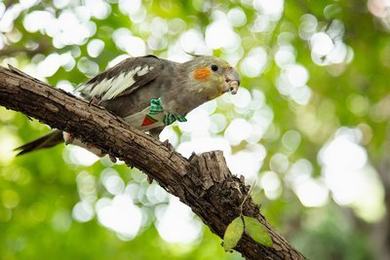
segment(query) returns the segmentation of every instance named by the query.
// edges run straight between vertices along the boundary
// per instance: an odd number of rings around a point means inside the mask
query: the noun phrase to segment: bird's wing
[[[78,87],[77,90],[83,97],[89,100],[94,99],[99,102],[107,101],[123,95],[127,95],[154,80],[161,72],[163,68],[163,62],[158,57],[151,55],[141,57],[129,58],[96,76],[87,82]]]

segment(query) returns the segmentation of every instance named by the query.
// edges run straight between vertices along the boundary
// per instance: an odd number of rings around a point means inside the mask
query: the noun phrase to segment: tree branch
[[[103,151],[124,161],[129,165],[139,168],[169,192],[178,197],[194,211],[213,232],[222,237],[227,226],[232,220],[240,214],[240,205],[248,193],[248,186],[245,186],[244,181],[232,175],[227,166],[221,151],[200,154],[200,156],[194,155],[188,160],[177,153],[170,150],[160,142],[154,138],[128,126],[123,120],[111,114],[103,108],[92,105],[71,95],[14,70],[0,68],[0,105],[21,112],[55,128],[70,132],[76,137],[88,143],[92,143]],[[258,244],[245,234],[235,249],[248,259],[304,259],[303,255],[296,250],[282,237],[272,229],[250,198],[243,204],[243,215],[255,217],[266,226],[273,240],[273,247],[266,247]]]

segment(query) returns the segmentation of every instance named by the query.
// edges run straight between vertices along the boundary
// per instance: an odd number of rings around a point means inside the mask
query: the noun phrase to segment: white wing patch
[[[86,84],[79,87],[78,91],[83,94],[90,98],[96,97],[100,97],[101,101],[109,100],[114,98],[122,93],[132,86],[136,82],[134,78],[135,75],[140,76],[146,75],[149,72],[155,68],[147,66],[139,66],[127,72],[124,72],[114,77],[109,79],[105,79],[98,83]]]
[[[87,94],[92,97],[96,96],[100,96],[107,90],[107,86],[111,85],[111,83],[113,79],[104,79],[104,80],[96,85],[95,85],[94,89],[93,87],[92,89],[93,85],[85,85],[88,86],[85,90],[85,92],[90,92],[85,94]]]
[[[142,76],[146,74],[150,71],[153,70],[153,67],[145,66],[145,67],[138,71],[137,74],[138,76]]]

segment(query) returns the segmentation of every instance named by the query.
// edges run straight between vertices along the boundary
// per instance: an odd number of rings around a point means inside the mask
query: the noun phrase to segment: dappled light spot
[[[374,15],[379,18],[386,28],[388,31],[390,28],[390,23],[389,21],[390,15],[389,11],[390,5],[389,1],[385,0],[368,0],[367,3],[368,10]]]
[[[258,89],[256,88],[258,87],[253,87],[255,88],[251,91],[251,95],[252,99],[250,105],[250,109],[255,111],[265,106],[265,97],[264,92]]]
[[[99,72],[99,65],[95,62],[91,60],[86,57],[81,57],[78,62],[77,65],[77,69],[78,67],[79,71],[90,77],[96,76]]]
[[[303,39],[308,41],[317,30],[318,25],[318,21],[316,17],[313,15],[308,13],[301,16],[301,23],[299,29],[299,36]]]
[[[88,202],[92,204],[93,203],[97,200],[97,189],[96,185],[97,185],[96,181],[96,177],[92,175],[85,171],[82,171],[77,175],[76,180],[78,192],[79,196],[82,202],[83,201]]]
[[[295,63],[296,57],[295,48],[291,45],[280,45],[274,56],[275,61],[277,65],[281,68],[283,68],[287,66]]]
[[[215,20],[207,26],[205,33],[205,40],[208,47],[214,49],[222,48],[229,49],[237,49],[241,43],[241,39],[237,33],[236,34],[227,19],[226,15],[219,11],[216,11],[213,15]]]
[[[285,66],[282,70],[280,74],[276,81],[276,86],[281,94],[287,96],[297,103],[301,105],[307,105],[310,100],[312,92],[310,88],[306,84],[309,78],[308,72],[306,68],[299,64],[293,64]]]
[[[254,21],[252,26],[251,29],[252,32],[261,33],[266,33],[272,31],[274,25],[267,15],[257,15],[255,21]]]
[[[180,129],[185,133],[187,133],[191,135],[191,137],[205,137],[209,136],[209,134],[208,129],[210,125],[210,121],[209,114],[205,107],[198,107],[190,112],[186,117],[187,118],[187,122],[180,123],[178,124]]]
[[[336,135],[334,139],[323,148],[319,154],[319,160],[323,165],[332,166],[336,166],[342,169],[360,169],[366,164],[368,159],[366,150],[358,144],[361,138],[361,132],[357,129],[353,129],[341,128]],[[341,157],[344,160],[340,160]]]
[[[161,206],[156,208],[155,213],[157,220],[155,224],[160,235],[166,242],[170,243],[187,244],[196,242],[202,235],[202,225],[200,221],[194,218],[195,216],[192,212],[190,208],[179,201],[176,197],[170,196],[169,204],[166,206]]]
[[[64,8],[68,6],[71,1],[72,0],[53,0],[53,5],[58,9]]]
[[[70,227],[71,227],[72,221],[71,215],[67,210],[63,209],[61,210],[57,210],[53,216],[51,221],[52,227],[55,231],[64,233],[68,231],[69,231]]]
[[[5,123],[6,123],[14,119],[17,113],[17,112],[10,110],[9,110],[4,107],[0,107],[0,122]]]
[[[179,145],[177,149],[177,153],[178,152],[184,156],[184,157],[189,158],[193,152],[198,154],[200,153],[212,151],[217,150],[223,151],[225,155],[231,153],[231,148],[228,142],[228,141],[221,137],[195,137],[188,141],[182,141]]]
[[[123,55],[119,55],[111,60],[111,61],[108,62],[107,69],[112,67],[116,65],[127,58],[131,57],[127,54],[121,54]]]
[[[175,35],[185,30],[186,26],[186,24],[183,19],[179,18],[175,18],[168,21],[168,29],[169,29],[168,33],[172,35]]]
[[[93,207],[89,202],[84,201],[80,201],[74,206],[72,211],[72,215],[75,220],[79,222],[87,222],[91,220],[92,220],[95,215]]]
[[[155,182],[153,183],[147,187],[146,194],[148,200],[151,204],[156,205],[168,202],[169,198],[169,193],[156,183]]]
[[[251,124],[247,121],[245,119],[239,118],[237,119],[233,119],[225,131],[224,136],[229,142],[232,145],[239,145],[241,141],[242,141],[248,138],[253,130]]]
[[[179,138],[177,133],[173,128],[172,126],[168,126],[163,129],[164,130],[160,133],[159,137],[160,141],[165,142],[163,141],[168,140],[171,145],[175,147],[177,146],[179,142]]]
[[[0,31],[3,32],[8,32],[12,31],[14,23],[14,22],[25,8],[20,4],[14,4],[7,8],[6,9],[0,20]]]
[[[125,188],[125,184],[121,177],[119,175],[114,169],[110,168],[106,168],[101,174],[101,182],[107,191],[113,195],[117,195],[122,194]]]
[[[122,239],[129,240],[135,237],[139,231],[141,227],[143,214],[138,206],[134,205],[132,200],[129,195],[122,194],[124,195],[116,195],[113,199],[105,198],[99,200],[96,204],[96,209],[97,217],[100,223],[106,227],[118,233]]]
[[[285,72],[287,79],[292,86],[295,87],[300,87],[306,85],[307,82],[309,78],[309,76],[308,72],[306,68],[299,64],[295,64],[293,65],[288,66],[285,68]]]
[[[335,135],[321,150],[318,158],[323,168],[322,168],[324,179],[329,188],[332,192],[333,199],[340,205],[349,206],[357,210],[355,212],[368,221],[374,221],[381,217],[383,213],[383,187],[379,182],[377,174],[368,161],[366,150],[359,144],[362,138],[362,132],[358,129],[340,128]]]
[[[245,75],[249,77],[256,77],[260,75],[264,70],[267,64],[267,53],[263,47],[258,47],[253,49],[249,52],[248,56],[244,58],[241,64],[240,68]]]
[[[250,119],[250,121],[256,131],[252,132],[252,136],[257,136],[262,137],[264,134],[268,129],[272,122],[273,118],[273,111],[267,106],[265,106],[260,109],[255,110],[252,115]]]
[[[15,191],[11,189],[6,189],[1,191],[1,200],[4,207],[8,209],[12,209],[18,206],[19,202],[20,202],[20,198],[19,194]]]
[[[61,62],[58,54],[51,54],[48,56],[37,65],[37,72],[40,76],[41,77],[49,77],[55,74],[60,67],[61,66]]]
[[[150,25],[151,34],[152,34],[156,37],[161,38],[167,34],[168,32],[168,24],[166,20],[159,17],[154,17]]]
[[[67,145],[64,152],[64,159],[69,163],[77,165],[90,166],[92,165],[99,160],[99,157],[85,149],[77,146],[71,145]]]
[[[96,32],[96,26],[93,22],[89,21],[89,10],[85,8],[81,7],[76,8],[74,13],[68,9],[62,10],[56,18],[51,12],[45,11],[33,11],[25,16],[23,23],[26,30],[32,32],[41,31],[53,38],[54,47],[61,48],[68,45],[81,45]]]
[[[217,113],[210,116],[210,125],[209,129],[211,133],[215,134],[219,133],[224,130],[227,124],[227,120],[225,116],[223,114]]]
[[[34,11],[30,13],[24,18],[24,19],[23,23],[26,30],[30,32],[33,32],[42,31],[46,29],[48,25],[47,24],[54,21],[55,18],[54,18],[53,14],[47,11]]]
[[[227,15],[228,18],[233,27],[239,27],[245,25],[247,21],[246,15],[244,11],[241,8],[237,7],[236,8],[230,9]]]
[[[265,0],[254,0],[253,3],[255,9],[261,13],[268,16],[272,21],[276,21],[279,20],[282,14],[284,7],[284,1],[282,0],[275,0],[271,1]]]
[[[320,56],[324,56],[330,53],[330,52],[334,47],[333,41],[332,40],[329,36],[329,35],[323,32],[319,32],[312,35],[310,39],[310,43],[312,48],[312,51],[313,55]]]
[[[151,22],[147,29],[148,32],[150,32],[150,35],[147,41],[149,47],[153,50],[161,50],[166,48],[168,44],[167,38],[166,37],[169,31],[168,23],[166,20],[159,17],[155,17]]]
[[[84,3],[86,7],[92,16],[98,19],[105,19],[110,14],[111,10],[111,6],[106,1],[100,0],[85,0],[85,3]]]
[[[282,191],[281,183],[280,179],[276,173],[272,171],[268,171],[261,174],[260,181],[261,186],[264,190],[264,192],[267,198],[271,200],[275,200],[276,199],[281,195]]]
[[[316,179],[310,178],[308,178],[304,180],[300,184],[294,187],[294,190],[298,197],[301,203],[306,207],[320,207],[325,206],[328,201],[328,194],[329,192],[327,188],[323,182]]]
[[[351,62],[353,58],[353,49],[344,43],[343,39],[345,31],[344,24],[342,21],[335,19],[328,23],[327,28],[319,28],[317,18],[310,14],[306,14],[301,17],[300,33],[300,37],[306,40],[310,43],[311,51],[311,56],[314,63],[321,66],[328,66],[334,64],[347,64]],[[337,76],[345,71],[341,67],[335,67],[329,71],[332,75]]]
[[[104,41],[103,41],[99,39],[93,39],[88,43],[87,48],[88,55],[93,58],[95,58],[99,56],[103,50],[105,45]]]
[[[294,130],[288,130],[287,132],[283,134],[282,139],[282,143],[285,149],[290,153],[295,152],[298,147],[300,144],[302,139],[301,135],[298,131]]]
[[[306,159],[300,159],[298,160],[292,164],[288,171],[286,177],[285,175],[285,180],[288,184],[292,186],[292,187],[301,185],[302,183],[312,175],[313,169],[311,162]]]
[[[353,113],[358,116],[363,116],[367,114],[369,110],[370,106],[370,102],[368,98],[365,96],[360,95],[356,94],[351,94],[347,99],[347,103],[349,110]]]
[[[190,29],[182,34],[181,35],[179,39],[181,48],[186,52],[190,53],[199,54],[203,53],[206,51],[207,47],[204,39],[202,33],[198,30],[194,29]]]
[[[120,28],[116,30],[115,30],[113,34],[113,39],[116,45],[119,49],[124,51],[126,52],[131,56],[142,56],[146,54],[146,45],[144,41],[140,38],[132,35],[132,34],[128,29],[124,28]]]
[[[0,127],[0,165],[7,165],[11,163],[14,158],[16,153],[13,149],[18,146],[19,142],[18,138],[11,132],[11,129],[7,129],[6,127]]]
[[[126,0],[119,0],[118,2],[120,11],[126,14],[130,14],[128,15],[134,14],[138,12],[142,6],[142,4],[141,0],[130,0],[132,1]]]
[[[260,144],[248,144],[245,148],[233,154],[224,153],[228,166],[232,173],[238,176],[243,175],[246,179],[247,184],[251,184],[257,177],[258,172],[263,164],[263,161],[266,156],[267,152],[264,146]]]
[[[5,4],[2,2],[0,4],[0,18],[4,15],[6,8]]]
[[[390,117],[390,95],[385,95],[387,96],[382,97],[375,105],[371,106],[369,113],[370,113],[370,117],[373,121],[378,122],[386,122]]]
[[[72,69],[75,65],[75,60],[72,56],[70,52],[65,52],[67,53],[60,54],[54,53],[49,55],[45,57],[42,56],[41,59],[36,59],[37,64],[35,65],[37,66],[32,66],[30,67],[31,73],[37,77],[42,79],[47,78],[52,76],[62,67],[66,70],[68,71]]]
[[[304,159],[299,159],[291,165],[286,175],[285,180],[291,187],[299,199],[302,204],[306,207],[320,207],[325,206],[328,201],[329,193],[328,189],[324,182],[322,178],[312,178],[313,166],[308,160]]]
[[[73,93],[74,91],[74,87],[69,81],[65,80],[63,80],[59,81],[56,85],[56,88],[60,89],[66,91],[64,92]]]
[[[289,160],[287,156],[285,154],[281,153],[276,153],[271,157],[270,162],[269,168],[273,171],[277,173],[283,173],[287,171],[289,167]]]

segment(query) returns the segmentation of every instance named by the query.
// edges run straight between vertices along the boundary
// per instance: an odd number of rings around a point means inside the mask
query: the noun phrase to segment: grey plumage
[[[22,155],[29,152],[41,149],[48,148],[52,147],[64,141],[62,131],[56,130],[54,130],[54,131],[31,142],[25,144],[15,149],[19,151],[17,155],[18,156]]]

